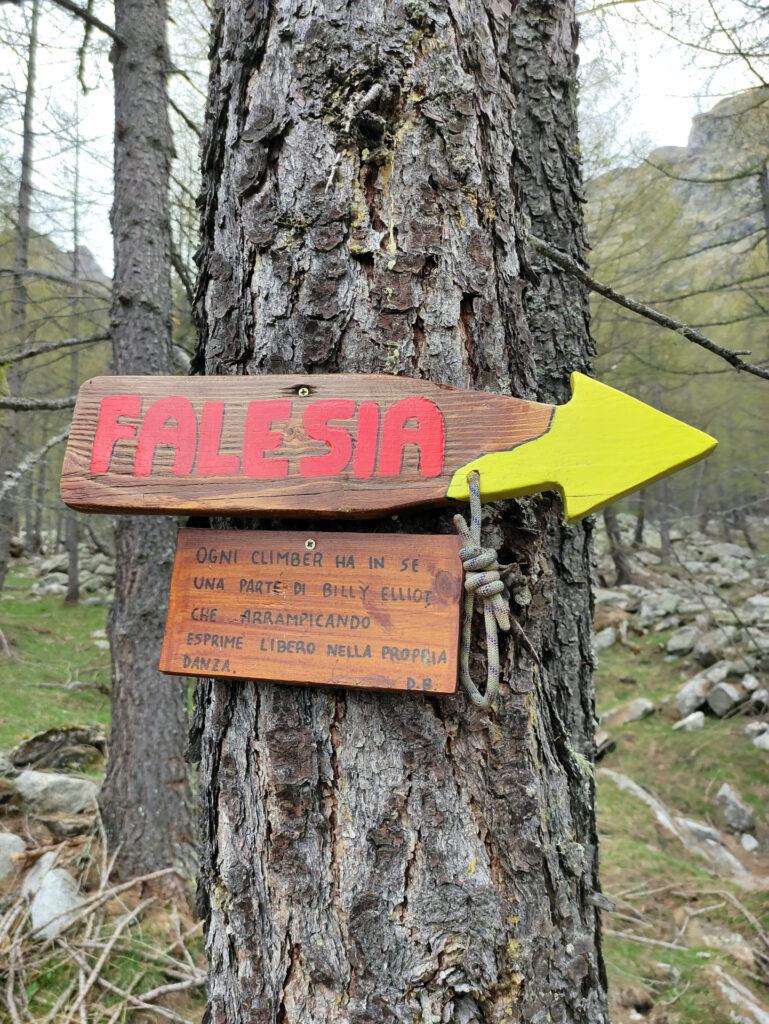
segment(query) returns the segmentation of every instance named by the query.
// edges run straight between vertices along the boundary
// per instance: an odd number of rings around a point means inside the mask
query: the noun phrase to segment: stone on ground
[[[703,712],[699,710],[693,712],[674,724],[672,728],[676,731],[691,732],[699,730],[704,727],[705,720],[705,716]]]
[[[18,836],[10,832],[0,832],[0,881],[1,881],[13,874],[17,869],[17,865],[13,858],[13,855],[23,853],[25,849],[25,842]]]
[[[728,783],[723,783],[716,795],[716,802],[720,811],[720,815],[727,829],[735,833],[749,832],[753,830],[755,824],[752,810],[746,805],[738,791]]]
[[[30,907],[31,924],[36,937],[43,939],[54,939],[63,933],[72,923],[81,904],[82,898],[77,883],[67,871],[61,868],[55,868],[46,873]]]
[[[623,725],[638,721],[647,717],[653,713],[655,709],[654,704],[649,700],[645,698],[638,698],[634,700],[610,713],[606,718],[606,722],[613,725]]]
[[[755,852],[758,848],[759,844],[757,839],[751,834],[746,833],[741,836],[740,842],[742,847],[746,852],[751,853]]]
[[[30,770],[25,770],[13,781],[16,790],[31,810],[38,813],[50,813],[63,812],[75,814],[95,808],[98,793],[98,786],[90,780],[77,778],[61,774]]]
[[[745,693],[738,686],[726,682],[722,682],[715,685],[707,697],[707,704],[717,717],[724,717],[739,706],[745,700]]]

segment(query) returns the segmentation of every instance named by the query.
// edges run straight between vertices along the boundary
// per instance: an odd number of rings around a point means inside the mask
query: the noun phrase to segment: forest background
[[[0,358],[4,407],[0,470],[14,486],[0,496],[0,588],[5,583],[0,628],[13,646],[29,589],[25,566],[47,566],[58,581],[35,593],[67,644],[96,645],[101,659],[66,662],[71,684],[86,671],[95,691],[70,692],[57,705],[47,690],[22,693],[28,733],[72,722],[64,702],[104,726],[109,719],[103,587],[92,554],[110,561],[115,552],[110,517],[76,516],[58,498],[58,475],[73,396],[83,379],[113,370],[110,343],[112,248],[109,219],[112,202],[113,97],[110,58],[111,5],[93,2],[87,9],[92,22],[73,16],[64,3],[0,5]],[[586,0],[581,5],[580,133],[592,277],[698,330],[764,370],[769,364],[769,24],[763,7],[748,0],[667,2],[663,0]],[[672,546],[689,530],[746,545],[763,566],[766,560],[769,404],[765,382],[736,370],[683,337],[595,293],[591,301],[596,377],[715,435],[720,445],[712,458],[619,504],[618,511],[633,514],[606,524],[628,551],[645,523],[646,561],[676,559]],[[173,356],[176,372],[188,373],[196,342],[192,314],[198,241],[199,143],[207,90],[209,7],[201,0],[170,0],[168,101],[174,148],[170,174]],[[620,903],[619,918],[608,925],[607,955],[612,983],[623,996],[614,1011],[617,1021],[648,1015],[647,995],[661,1023],[662,1006],[672,1001],[683,1022],[701,1019],[711,991],[696,973],[698,952],[678,958],[679,907],[664,907],[665,937],[641,965],[636,941],[611,934],[632,927],[653,940],[663,933]],[[608,714],[636,684],[662,711],[665,633],[604,653],[598,675],[600,708]],[[702,755],[718,766],[727,763],[732,734],[710,734],[706,755],[679,735],[676,754],[667,746],[670,724],[643,724],[645,750],[659,756],[658,772],[676,767],[670,790],[682,812],[705,807],[690,765]],[[633,892],[622,880],[639,864],[639,848],[623,848],[616,837],[635,828],[633,814],[604,792],[604,880],[611,892]],[[24,649],[22,663],[53,688],[51,650]],[[682,867],[643,859],[644,882],[661,871],[668,889],[685,887]],[[9,702],[0,711],[0,751],[18,742],[18,716]],[[647,758],[627,740],[616,766],[642,780]],[[767,786],[752,762],[738,779],[749,802],[758,803]],[[201,985],[200,950],[192,937],[185,993]],[[615,557],[611,569],[600,568],[600,582],[612,586],[622,579],[623,558]],[[166,1013],[194,1016],[196,1004],[165,1002]],[[56,618],[65,600],[83,617]],[[751,749],[733,757],[734,773],[755,754]],[[656,958],[666,959],[670,972],[654,976]],[[29,74],[32,49],[36,79],[30,95]],[[597,625],[619,632],[620,623],[607,619]],[[19,660],[0,667],[12,679]],[[768,977],[765,960],[752,973]],[[684,924],[695,912],[685,901]]]

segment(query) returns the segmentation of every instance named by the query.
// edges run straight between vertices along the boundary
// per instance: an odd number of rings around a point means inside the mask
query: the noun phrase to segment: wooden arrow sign
[[[79,392],[61,478],[61,495],[68,506],[87,512],[249,514],[363,516],[468,498],[467,475],[478,469],[483,499],[509,498],[557,488],[563,494],[567,518],[576,519],[650,482],[704,457],[717,445],[712,437],[584,375],[573,373],[573,399],[559,407],[487,393],[462,390],[416,379],[379,375],[279,375],[244,377],[99,377],[84,383]]]

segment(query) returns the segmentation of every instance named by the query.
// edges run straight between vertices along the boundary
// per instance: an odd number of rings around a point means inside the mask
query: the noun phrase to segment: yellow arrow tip
[[[481,494],[485,500],[514,497],[556,488],[563,493],[566,519],[578,519],[643,486],[705,457],[718,444],[714,438],[644,403],[578,372],[571,374],[572,399],[556,409],[548,433],[508,451],[487,454],[462,467],[455,473],[447,496],[460,500],[468,500],[467,476],[473,470],[479,471]]]
[[[551,430],[552,442],[563,450],[564,470],[558,477],[563,493],[567,520],[578,519],[639,488],[702,459],[716,447],[717,441],[713,437],[642,402],[583,374],[576,372],[571,375],[572,398],[567,404],[556,409]],[[570,458],[566,453],[570,448],[574,452]]]

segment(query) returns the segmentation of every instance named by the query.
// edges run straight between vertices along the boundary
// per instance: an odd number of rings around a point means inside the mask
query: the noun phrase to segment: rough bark
[[[157,669],[175,535],[173,519],[119,517],[115,532],[116,564],[115,596],[109,622],[112,662],[112,726],[107,774],[101,797],[102,812],[110,843],[119,851],[116,869],[123,876],[148,872],[173,864],[191,870],[192,858],[189,788],[184,757],[187,724],[185,680],[162,676]],[[120,38],[113,50],[115,93],[115,196],[112,214],[115,260],[112,313],[112,331],[115,372],[122,374],[166,374],[171,372],[170,307],[170,229],[168,205],[168,181],[172,142],[166,107],[166,5],[152,0],[120,0],[115,5],[116,29]]]
[[[201,760],[201,901],[210,967],[209,1021],[298,1024],[329,1022],[602,1022],[607,1019],[597,917],[597,850],[594,815],[588,528],[562,528],[557,500],[549,496],[486,509],[485,533],[519,569],[511,588],[511,608],[536,648],[541,666],[508,642],[502,653],[504,684],[495,714],[474,710],[462,696],[443,700],[212,681],[198,687],[193,753]],[[583,244],[574,125],[574,20],[571,0],[514,5],[482,0],[347,5],[321,0],[310,9],[287,0],[221,0],[214,23],[212,75],[204,141],[203,247],[200,255],[198,372],[385,371],[547,400],[566,397],[568,370],[585,368],[590,354],[586,299],[579,285],[557,272],[536,276],[521,258],[525,216],[536,222],[538,233],[579,255]],[[402,515],[365,529],[448,531],[448,514]]]
[[[32,0],[22,131],[21,169],[14,230],[14,267],[18,272],[14,273],[10,309],[11,348],[22,348],[26,342],[27,292],[24,271],[29,267],[29,249],[34,141],[33,119],[35,98],[39,11],[39,0]],[[0,501],[0,592],[4,585],[10,557],[10,545],[16,519],[17,497],[14,489]],[[5,414],[3,425],[3,443],[0,455],[0,479],[15,467],[18,449],[18,418],[16,410],[10,409]],[[18,375],[14,369],[8,371],[6,385],[11,393],[17,391]]]

